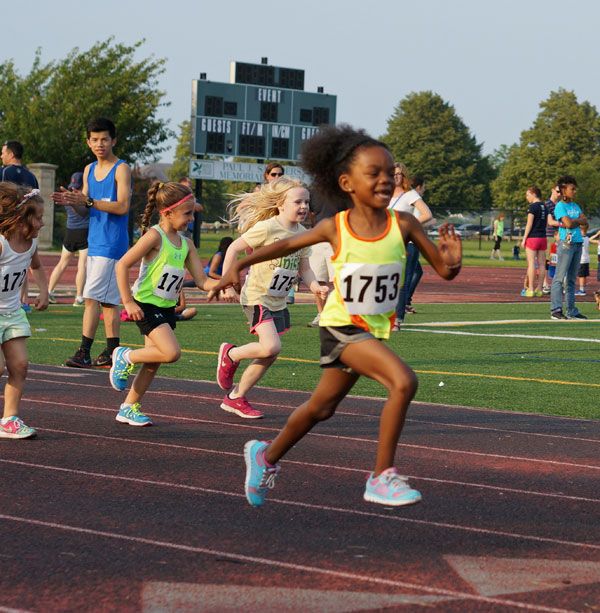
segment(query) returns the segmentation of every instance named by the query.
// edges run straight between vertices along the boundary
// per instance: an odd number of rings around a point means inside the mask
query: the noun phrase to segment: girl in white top
[[[433,220],[432,212],[422,197],[425,190],[424,178],[418,176],[414,177],[411,182],[408,176],[406,167],[402,164],[396,163],[394,176],[396,187],[388,208],[398,211],[407,212],[417,218],[422,225],[426,225]],[[410,305],[413,294],[424,272],[419,262],[419,252],[414,243],[409,242],[407,246],[407,255],[405,280],[399,296],[396,312],[396,322],[391,331],[398,331],[405,315],[406,311],[415,312]],[[410,187],[409,191],[404,191],[404,187]]]
[[[329,289],[317,283],[309,264],[310,248],[279,258],[251,266],[239,298],[249,323],[251,333],[258,336],[258,341],[239,346],[224,342],[220,347],[216,381],[223,390],[228,391],[220,407],[243,418],[260,418],[263,414],[248,403],[245,395],[259,381],[276,359],[281,349],[280,335],[290,328],[289,312],[286,305],[286,298],[299,272],[304,281],[314,294],[319,294],[325,300]],[[240,254],[305,231],[301,223],[306,218],[309,208],[309,192],[301,182],[287,177],[281,177],[269,183],[262,185],[258,191],[241,195],[231,203],[232,217],[242,235],[231,244],[227,251],[223,266],[224,276]],[[237,385],[233,388],[233,378],[240,361],[246,359],[253,360],[242,375]],[[237,293],[231,288],[225,291],[225,300],[231,302],[238,300]]]
[[[0,421],[0,437],[17,439],[34,437],[37,432],[18,417],[18,410],[23,391],[28,365],[26,338],[32,335],[26,315],[21,306],[20,292],[30,268],[40,293],[34,302],[35,309],[44,310],[48,305],[48,284],[37,250],[37,237],[43,225],[43,201],[39,194],[39,190],[6,182],[0,182],[0,322],[1,372],[5,367],[9,375],[4,390],[4,404],[3,417]]]

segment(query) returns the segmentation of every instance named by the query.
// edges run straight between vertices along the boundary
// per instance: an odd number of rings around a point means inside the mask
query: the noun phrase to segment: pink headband
[[[189,199],[194,197],[194,194],[191,193],[186,196],[180,200],[166,208],[162,209],[159,213],[162,215],[178,206]]]

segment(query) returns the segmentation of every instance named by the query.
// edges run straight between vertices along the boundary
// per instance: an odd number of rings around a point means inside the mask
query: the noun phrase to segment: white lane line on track
[[[600,499],[548,492],[543,492],[527,489],[510,488],[502,486],[496,486],[474,482],[469,482],[407,474],[407,478],[423,481],[448,485],[455,485],[461,487],[469,487],[500,492],[508,492],[526,496],[539,496],[581,502],[600,503]],[[113,442],[122,442],[130,444],[136,444],[149,447],[157,447],[234,457],[238,458],[242,456],[242,452],[233,452],[171,443],[167,443],[93,434],[81,432],[55,429],[51,428],[38,428],[38,430],[74,436],[82,438],[91,438]],[[364,476],[369,473],[371,469],[365,469],[303,461],[297,461],[286,459],[280,463],[324,470],[328,469],[346,472],[358,473]],[[0,460],[0,462],[16,462],[13,460]]]
[[[544,319],[515,319],[493,320],[452,321],[444,321],[415,323],[403,323],[401,328],[428,327],[448,327],[496,325],[514,325],[536,323],[542,323],[554,325],[564,325],[568,323],[577,325],[596,324],[600,323],[600,319],[576,320],[551,320],[549,317]]]
[[[563,467],[600,471],[600,465],[591,465],[519,456],[478,452],[404,443],[400,442],[397,446],[412,449],[437,452],[445,454],[449,453],[494,459],[517,461]],[[225,423],[229,426],[238,428],[264,432],[266,431],[279,432],[281,428],[275,427],[255,426],[244,423],[225,422],[221,420],[214,420],[170,415],[153,412],[146,412],[151,417],[179,421],[209,424],[221,426]],[[357,437],[310,432],[306,435],[310,437],[329,438],[345,441],[366,442],[372,444],[377,444],[379,440],[361,437]],[[73,403],[64,403],[52,400],[29,398],[23,398],[23,402],[28,402],[52,405],[59,407],[73,407]],[[106,412],[117,413],[115,408],[77,404],[75,408]],[[208,398],[209,400],[213,400],[212,396]]]
[[[480,535],[530,541],[593,550],[600,550],[600,545],[588,543],[511,532],[429,520],[425,520],[346,508],[287,500],[270,497],[268,502],[293,507],[372,518],[423,526],[440,528],[444,530],[456,530]],[[151,485],[241,499],[245,500],[245,494],[191,485],[152,480],[78,470],[17,461],[10,461],[6,463],[19,464],[32,468],[36,468],[85,476],[145,485]],[[1,463],[6,462],[0,458]]]
[[[537,340],[546,340],[572,342],[595,343],[600,343],[600,339],[590,338],[568,337],[545,335],[494,333],[481,333],[451,330],[437,330],[421,328],[411,328],[406,330],[406,332],[411,332],[431,334],[456,335],[463,336],[492,337]]]
[[[488,597],[406,582],[341,571],[285,562],[277,560],[222,551],[209,548],[198,547],[170,542],[127,535],[114,532],[97,530],[64,524],[37,520],[23,517],[0,514],[0,520],[10,521],[28,525],[105,538],[179,551],[213,556],[300,572],[304,572],[398,588],[407,589],[433,594],[447,596],[482,603],[486,603],[526,610],[537,611],[544,611],[550,613],[572,613],[571,611],[505,599]]]
[[[469,429],[486,430],[501,433],[519,434],[525,436],[533,436],[555,438],[585,442],[600,443],[600,439],[590,439],[586,438],[526,431],[510,430],[463,424],[455,424],[444,422],[429,421],[408,417],[406,421],[417,423],[422,423]],[[146,395],[150,394],[189,399],[191,395],[201,400],[208,400],[220,404],[223,396],[212,396],[177,392],[168,390],[147,390]],[[52,383],[61,387],[66,385],[90,387],[106,390],[106,386],[95,384],[86,384],[75,382],[56,381],[49,379],[40,379],[30,378],[30,380],[46,383]],[[299,405],[290,405],[252,400],[254,405],[265,407],[294,410]],[[337,410],[335,414],[379,419],[381,414],[358,413]],[[593,420],[580,420],[535,414],[523,413],[525,415],[530,415],[538,417],[548,417],[556,419],[564,419],[568,421],[595,421]],[[353,396],[358,399],[376,401],[381,403],[385,402],[385,398],[377,398],[365,396]],[[497,411],[477,408],[460,406],[456,408],[496,413]],[[295,390],[278,390],[268,387],[269,391],[285,393],[290,392],[307,393]],[[411,404],[431,406],[430,403],[423,403],[414,400]],[[432,405],[448,408],[449,405]],[[512,412],[498,412],[504,414],[515,414]],[[348,396],[349,401],[354,397]],[[206,384],[211,382],[202,381]]]
[[[529,411],[518,411],[463,405],[450,405],[441,403],[412,400],[411,405],[439,408],[447,410],[461,409],[460,410],[496,415],[515,416],[513,415],[550,420],[558,420],[573,423],[597,423],[596,419],[548,414],[542,414]],[[163,380],[167,382],[179,381],[194,384],[204,384],[215,386],[215,380],[191,379],[179,377],[156,376],[155,381]],[[265,390],[275,393],[286,393],[303,395],[307,398],[311,396],[311,391],[282,388],[263,387],[258,385],[257,390]],[[370,396],[357,394],[349,394],[346,398],[351,401],[352,399],[385,402],[385,397]],[[96,378],[103,373],[98,370],[90,369],[83,372],[90,378]],[[95,387],[106,389],[105,385],[70,382],[68,384]],[[176,396],[177,392],[159,391],[150,390],[146,393],[171,393]],[[57,384],[58,382],[54,380],[36,379],[30,379]],[[58,370],[70,370],[66,367],[57,366]],[[179,394],[184,397],[189,397],[189,394]],[[274,405],[270,406],[281,406],[285,408],[286,405]],[[296,408],[296,405],[287,408]]]

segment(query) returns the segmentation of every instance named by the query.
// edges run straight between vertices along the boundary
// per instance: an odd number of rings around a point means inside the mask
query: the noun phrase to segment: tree
[[[226,182],[202,180],[202,203],[204,207],[203,218],[208,221],[216,221],[226,218],[227,190]],[[191,122],[185,119],[179,126],[179,134],[178,141],[175,152],[175,157],[172,165],[168,172],[169,179],[176,182],[182,177],[187,176],[189,172],[191,153]]]
[[[489,184],[493,171],[487,158],[482,155],[480,147],[452,106],[433,91],[410,93],[399,102],[388,122],[388,128],[383,140],[390,148],[395,159],[404,163],[412,174],[420,174],[425,177],[427,186],[427,201],[430,206],[447,210],[471,211],[489,208],[490,204]]]
[[[116,153],[130,163],[154,161],[165,148],[164,142],[173,135],[166,122],[157,116],[160,109],[170,103],[164,101],[165,92],[158,89],[158,77],[164,72],[166,60],[150,58],[137,61],[134,57],[139,51],[144,41],[140,41],[130,45],[116,43],[111,38],[93,45],[89,50],[83,52],[75,48],[62,60],[43,64],[38,49],[31,71],[25,77],[17,73],[13,60],[0,64],[0,139],[15,138],[25,145],[25,161],[40,161],[56,164],[59,183],[65,183],[72,172],[83,169],[93,158],[85,142],[85,125],[92,117],[103,116],[112,118],[118,129]]]
[[[540,111],[531,128],[522,132],[519,143],[511,147],[497,178],[491,186],[496,207],[511,210],[524,209],[524,193],[529,186],[536,185],[544,192],[549,192],[553,184],[560,175],[571,174],[577,178],[579,185],[578,199],[588,216],[598,209],[600,193],[600,118],[595,107],[588,102],[579,103],[574,92],[560,89],[540,103]]]

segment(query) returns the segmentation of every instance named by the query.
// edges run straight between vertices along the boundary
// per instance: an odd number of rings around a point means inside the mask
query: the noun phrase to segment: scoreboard
[[[302,143],[316,133],[321,125],[336,123],[336,96],[322,93],[303,92],[304,72],[299,70],[278,68],[273,66],[232,63],[232,77],[239,81],[255,80],[265,84],[241,82],[231,83],[215,82],[202,79],[193,81],[192,94],[192,154],[197,155],[207,154],[277,160],[298,160]]]

